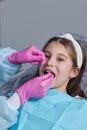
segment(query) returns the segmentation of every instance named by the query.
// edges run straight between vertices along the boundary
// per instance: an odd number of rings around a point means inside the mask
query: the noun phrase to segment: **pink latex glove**
[[[39,63],[44,64],[45,62],[45,57],[43,52],[39,50],[34,46],[30,46],[32,47],[29,47],[21,51],[17,52],[15,52],[10,55],[9,56],[8,58],[11,63],[14,64],[20,64],[25,63],[38,64]]]
[[[46,94],[49,89],[50,89],[54,76],[50,73],[40,76],[37,77],[31,80],[30,80],[24,84],[19,88],[16,90],[16,93],[19,95],[21,103],[21,107],[29,98],[43,98]]]

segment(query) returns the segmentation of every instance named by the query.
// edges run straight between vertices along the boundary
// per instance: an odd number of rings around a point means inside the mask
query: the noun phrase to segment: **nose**
[[[48,59],[46,64],[49,66],[54,66],[55,61],[54,60],[53,58],[50,58]]]

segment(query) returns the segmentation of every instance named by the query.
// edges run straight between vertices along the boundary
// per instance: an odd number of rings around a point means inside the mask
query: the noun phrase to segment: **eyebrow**
[[[56,55],[62,56],[66,58],[67,58],[67,56],[61,53],[60,53]]]
[[[59,56],[61,56],[67,58],[67,56],[61,53],[56,54]],[[47,53],[51,53],[48,51],[43,51],[43,52]]]

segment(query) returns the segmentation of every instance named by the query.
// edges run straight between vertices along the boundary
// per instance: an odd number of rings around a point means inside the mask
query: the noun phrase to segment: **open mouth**
[[[44,74],[50,73],[48,72],[52,73],[52,74],[55,78],[55,74],[51,71],[46,71],[45,69]]]

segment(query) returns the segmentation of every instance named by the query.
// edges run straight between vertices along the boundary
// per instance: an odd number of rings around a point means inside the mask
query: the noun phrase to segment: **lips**
[[[52,74],[55,78],[55,73],[53,71],[49,70],[44,70],[44,74],[46,74],[50,72],[51,74],[52,72]]]

